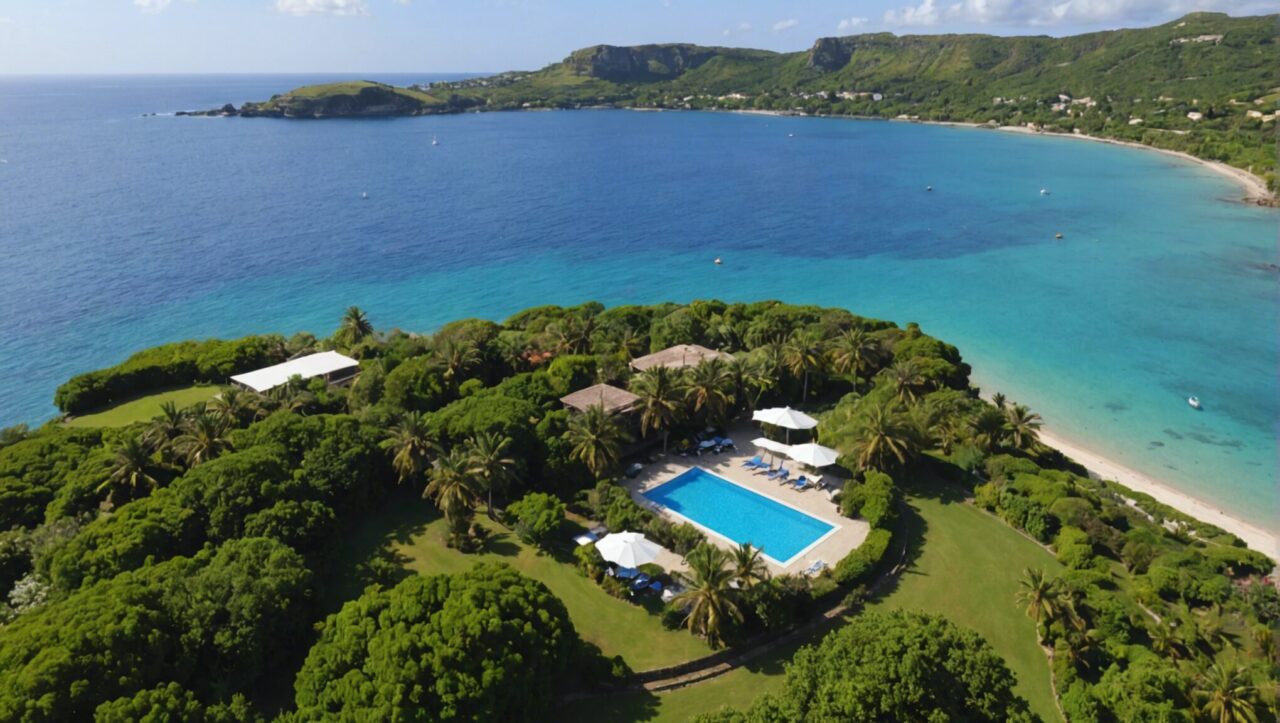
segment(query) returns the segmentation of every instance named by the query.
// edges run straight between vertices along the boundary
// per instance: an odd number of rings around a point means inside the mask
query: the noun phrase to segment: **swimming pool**
[[[721,477],[701,468],[695,467],[660,485],[642,493],[643,497],[666,508],[672,512],[735,543],[750,543],[779,565],[785,565],[835,530],[835,526]]]

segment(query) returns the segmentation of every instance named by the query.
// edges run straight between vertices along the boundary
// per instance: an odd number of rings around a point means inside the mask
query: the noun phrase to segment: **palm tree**
[[[383,442],[383,447],[392,452],[392,464],[401,483],[422,480],[430,466],[432,456],[437,448],[436,441],[423,416],[415,411],[405,412],[398,423],[390,428],[390,437]]]
[[[732,561],[734,569],[734,579],[741,589],[750,589],[768,580],[770,576],[767,566],[762,558],[762,551],[748,543],[737,545],[732,552]]]
[[[1199,677],[1194,695],[1200,705],[1201,710],[1217,723],[1256,723],[1255,702],[1257,698],[1257,688],[1252,682],[1246,670],[1237,664],[1231,663],[1215,662]]]
[[[174,441],[174,448],[190,468],[210,460],[230,448],[230,441],[225,437],[228,426],[225,417],[198,407],[187,421],[184,433]]]
[[[718,358],[712,358],[701,363],[692,369],[688,376],[685,388],[686,397],[692,403],[692,411],[696,413],[705,411],[708,420],[713,424],[723,423],[726,411],[732,403],[731,391],[732,381],[726,362]]]
[[[916,441],[913,437],[912,431],[892,402],[884,402],[872,406],[864,412],[854,431],[853,438],[853,451],[857,457],[859,469],[865,470],[870,468],[889,469],[894,462],[901,466],[916,453]]]
[[[1006,417],[999,409],[984,406],[982,410],[975,416],[969,419],[968,424],[974,444],[984,452],[989,453],[999,448],[1003,443],[1006,432]]]
[[[210,405],[211,409],[225,418],[229,426],[239,427],[247,422],[254,416],[255,410],[254,400],[249,393],[237,387],[228,387],[217,396]]]
[[[646,435],[652,431],[661,431],[663,435],[663,452],[666,453],[669,430],[679,419],[683,411],[683,375],[679,371],[663,366],[653,366],[634,377],[631,383],[631,391],[639,396],[640,424],[641,435]]]
[[[467,446],[471,461],[470,471],[479,485],[487,494],[487,513],[490,518],[496,520],[493,501],[494,492],[505,493],[507,486],[515,476],[515,460],[505,456],[512,440],[495,432],[481,432],[471,439]]]
[[[1026,614],[1036,623],[1038,638],[1042,627],[1047,627],[1062,614],[1062,602],[1059,589],[1055,581],[1049,579],[1041,568],[1026,568],[1023,573],[1017,598],[1019,604],[1025,605]]]
[[[888,369],[887,372],[895,388],[898,401],[905,404],[917,401],[919,394],[925,389],[926,381],[917,362],[912,359],[896,360]]]
[[[154,475],[155,465],[152,458],[152,446],[140,436],[129,436],[117,444],[110,474],[96,489],[97,493],[110,488],[109,499],[114,500],[117,491],[126,490],[131,494],[142,488],[152,488],[158,483]]]
[[[822,369],[824,358],[821,339],[815,334],[797,330],[790,335],[782,347],[782,361],[784,366],[794,377],[803,378],[802,393],[802,400],[807,399],[810,374]]]
[[[161,404],[161,414],[155,417],[143,435],[143,440],[151,447],[157,450],[166,461],[170,460],[174,441],[185,432],[188,416],[187,410],[179,409],[172,401]]]
[[[753,409],[758,407],[763,394],[775,387],[778,382],[778,377],[775,371],[777,367],[772,365],[765,359],[754,355],[749,357],[737,356],[731,364],[731,373],[738,381],[741,387],[739,391],[741,401],[746,402],[750,394],[749,406]]]
[[[465,536],[477,501],[477,482],[471,471],[471,458],[465,448],[458,445],[436,459],[429,475],[429,482],[424,491],[423,496],[431,498],[443,514],[448,524],[452,538],[458,540]]]
[[[742,622],[742,614],[736,603],[736,591],[728,584],[735,578],[735,571],[728,565],[729,555],[719,548],[708,543],[704,543],[689,553],[686,559],[690,568],[690,573],[676,573],[687,588],[672,601],[677,605],[686,606],[687,612],[685,623],[691,632],[702,635],[712,646],[719,646],[732,623]]]
[[[553,345],[557,353],[582,354],[590,350],[591,343],[591,337],[595,329],[595,318],[591,316],[581,316],[577,314],[568,314],[559,320],[548,325],[547,332],[553,340]]]
[[[351,348],[374,333],[374,329],[367,316],[359,307],[353,305],[347,308],[342,318],[335,340],[347,348]]]
[[[859,380],[879,358],[882,350],[878,342],[861,327],[856,327],[845,332],[831,342],[829,352],[832,368],[837,374],[852,374],[855,389],[859,388]]]
[[[475,344],[471,341],[450,336],[436,344],[432,354],[444,369],[442,376],[447,383],[456,389],[458,378],[480,363],[481,355]]]
[[[1275,634],[1270,626],[1263,624],[1259,624],[1250,628],[1250,636],[1253,646],[1253,653],[1267,664],[1273,664],[1277,659],[1277,648]]]
[[[1153,651],[1174,661],[1178,660],[1182,655],[1182,643],[1174,626],[1167,618],[1153,625],[1148,630],[1148,634],[1151,640]]]
[[[1006,408],[1007,398],[1003,393],[997,392],[992,397],[992,404],[998,409],[1003,410]]]
[[[571,444],[571,457],[582,461],[596,478],[601,478],[617,466],[622,445],[630,440],[628,433],[620,426],[616,420],[605,412],[602,405],[593,405],[582,413],[571,418],[566,436],[567,441]]]
[[[1042,420],[1039,414],[1031,412],[1027,406],[1019,404],[1002,407],[1006,418],[1006,430],[1015,448],[1021,450],[1029,449],[1038,441],[1038,431],[1042,425]]]

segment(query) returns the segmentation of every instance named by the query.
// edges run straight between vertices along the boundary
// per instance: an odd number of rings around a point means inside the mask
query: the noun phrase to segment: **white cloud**
[[[752,25],[748,22],[743,22],[735,27],[723,29],[722,34],[727,37],[734,35],[746,33],[752,30]]]
[[[368,15],[368,0],[276,0],[276,10],[281,13],[296,16],[325,15],[343,16]]]
[[[793,18],[791,19],[781,20],[773,24],[772,29],[775,32],[783,32],[798,25],[799,21]]]
[[[837,26],[837,32],[844,32],[856,29],[861,27],[868,23],[868,18],[856,16],[840,20]]]
[[[397,4],[406,6],[411,4],[413,0],[393,0],[393,2]]]
[[[14,20],[10,17],[6,16],[0,16],[0,25],[7,24],[13,24]]]
[[[1222,11],[1237,15],[1274,13],[1280,5],[1276,0],[958,0],[939,7],[934,0],[920,0],[919,4],[886,11],[883,18],[886,24],[904,26],[931,26],[944,22],[960,24],[990,24],[1006,26],[1097,25],[1147,25],[1161,23],[1193,11]]]
[[[133,0],[133,5],[139,8],[143,13],[150,14],[156,14],[162,12],[171,4],[171,0]]]
[[[940,16],[934,0],[923,0],[919,5],[900,8],[896,10],[887,10],[884,14],[884,23],[891,25],[914,26],[929,26],[937,24]]]

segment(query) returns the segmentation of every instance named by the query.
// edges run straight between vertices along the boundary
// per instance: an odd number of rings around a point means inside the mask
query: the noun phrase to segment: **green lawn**
[[[370,520],[352,541],[351,554],[365,558],[382,556],[420,574],[451,573],[467,570],[479,561],[503,561],[525,574],[544,583],[566,606],[577,631],[586,640],[598,646],[608,656],[621,655],[633,670],[639,671],[672,665],[709,654],[709,646],[683,630],[664,630],[658,616],[637,605],[608,596],[600,587],[579,573],[567,551],[552,557],[520,542],[514,535],[489,522],[481,509],[476,518],[495,532],[484,553],[464,554],[444,545],[444,523],[430,503],[415,501],[396,504],[379,519]],[[359,588],[333,589],[331,600],[321,602],[332,609],[359,593]],[[359,575],[352,575],[352,585],[359,585]]]
[[[223,387],[203,385],[175,389],[139,397],[98,412],[76,417],[67,422],[67,426],[76,427],[122,427],[136,422],[149,420],[160,414],[162,403],[173,402],[180,408],[188,407],[200,402],[209,402]]]
[[[1059,721],[1052,697],[1047,659],[1036,644],[1034,626],[1013,601],[1023,569],[1034,565],[1056,572],[1062,569],[1047,552],[986,513],[960,500],[958,495],[941,483],[910,488],[910,530],[914,561],[889,587],[881,591],[872,607],[918,609],[941,614],[984,635],[1018,677],[1017,692],[1029,701],[1033,710],[1047,721]],[[678,721],[728,705],[741,709],[761,694],[782,689],[783,663],[792,653],[786,649],[711,681],[661,695],[641,694],[584,700],[564,709],[568,721]]]

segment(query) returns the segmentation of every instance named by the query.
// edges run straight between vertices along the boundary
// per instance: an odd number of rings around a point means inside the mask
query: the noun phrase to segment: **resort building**
[[[606,384],[598,384],[579,390],[561,398],[561,402],[568,409],[579,412],[584,412],[591,407],[600,406],[609,415],[624,414],[632,410],[640,400],[638,396],[626,390]]]
[[[358,373],[359,361],[333,351],[327,351],[300,357],[278,364],[231,377],[232,383],[249,390],[260,393],[264,393],[286,383],[295,376],[307,380],[317,377],[323,377],[328,384],[342,384],[352,381]]]
[[[695,367],[710,359],[717,358],[730,362],[734,358],[731,354],[714,350],[696,344],[684,344],[671,347],[655,353],[633,359],[630,366],[637,371],[643,371],[650,368],[660,366],[671,368]]]

